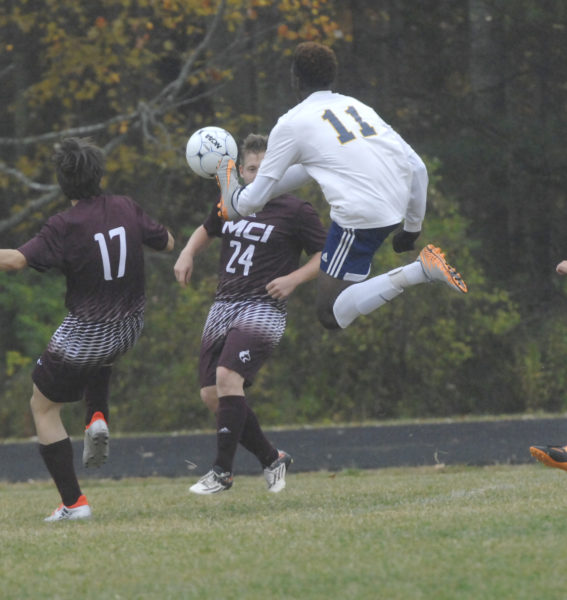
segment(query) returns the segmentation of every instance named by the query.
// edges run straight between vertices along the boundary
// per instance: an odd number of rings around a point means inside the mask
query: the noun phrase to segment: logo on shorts
[[[327,262],[328,258],[327,252],[326,252],[322,254],[321,259],[322,262]]]
[[[37,359],[37,365],[43,366],[41,365],[43,365],[41,357]]]
[[[251,359],[250,351],[248,350],[244,350],[239,353],[239,358],[242,363],[245,363],[250,361]]]

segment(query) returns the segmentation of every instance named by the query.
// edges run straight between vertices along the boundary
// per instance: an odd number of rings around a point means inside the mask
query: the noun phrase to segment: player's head
[[[330,89],[336,77],[337,73],[338,65],[335,53],[332,49],[322,44],[314,42],[303,42],[298,45],[294,52],[292,64],[292,86],[301,94],[310,93],[314,91]]]
[[[254,134],[249,134],[245,139],[240,148],[240,162],[239,169],[240,175],[246,185],[250,184],[255,178],[266,151],[267,147],[267,137],[262,135]]]
[[[95,196],[101,194],[100,182],[104,172],[105,160],[103,152],[88,138],[66,138],[56,145],[53,160],[55,164],[58,183],[67,198],[76,200]]]

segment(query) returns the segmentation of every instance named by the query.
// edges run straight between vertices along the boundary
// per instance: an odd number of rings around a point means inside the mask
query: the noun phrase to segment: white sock
[[[333,306],[333,313],[340,327],[345,328],[351,324],[358,316],[368,314],[401,294],[405,288],[430,281],[426,277],[420,262],[416,261],[409,264],[363,282],[351,285],[340,293]]]
[[[428,282],[429,280],[426,275],[420,262],[416,261],[397,269],[392,270],[387,274],[391,277],[394,284],[395,285],[404,289],[411,286]]]
[[[403,292],[403,288],[394,285],[391,277],[386,273],[377,276],[363,282],[351,285],[340,293],[333,306],[333,312],[338,324],[341,328],[345,328],[353,322],[358,316],[368,314],[394,298]]]

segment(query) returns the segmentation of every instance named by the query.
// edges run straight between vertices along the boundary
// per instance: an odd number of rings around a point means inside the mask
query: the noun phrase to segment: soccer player
[[[104,169],[104,153],[88,139],[66,138],[56,147],[53,157],[58,181],[62,191],[71,203],[69,209],[50,217],[37,235],[17,249],[0,249],[0,271],[19,270],[29,266],[41,272],[56,267],[67,279],[65,306],[69,311],[38,360],[32,374],[33,386],[31,408],[39,443],[39,451],[61,497],[61,505],[45,520],[49,522],[90,518],[91,509],[79,485],[73,463],[72,445],[61,419],[60,412],[64,404],[87,398],[89,426],[85,434],[85,463],[101,464],[107,454],[108,426],[107,404],[112,363],[133,346],[142,331],[145,305],[143,244],[155,250],[172,250],[175,241],[165,227],[155,222],[129,197],[106,194],[99,188]]]
[[[292,84],[301,102],[279,119],[269,136],[267,152],[255,181],[244,188],[237,183],[234,161],[224,157],[217,169],[217,178],[221,192],[220,211],[225,219],[238,218],[260,210],[270,197],[295,188],[312,178],[318,182],[329,205],[332,222],[323,252],[318,283],[317,307],[319,320],[327,329],[345,328],[359,316],[369,313],[395,298],[409,286],[432,281],[442,281],[458,292],[467,293],[467,287],[460,275],[447,263],[441,250],[429,244],[421,252],[417,261],[367,280],[373,256],[390,233],[403,226],[393,237],[393,249],[399,253],[413,250],[415,241],[419,237],[425,213],[428,178],[424,163],[411,147],[369,107],[357,100],[331,91],[337,70],[336,56],[330,48],[314,42],[303,42],[296,47],[292,63]]]
[[[567,445],[545,445],[543,446],[531,446],[530,449],[532,456],[542,463],[547,466],[561,469],[567,471]],[[559,275],[563,276],[567,275],[567,260],[562,260],[556,267],[556,271]]]
[[[284,488],[286,471],[292,460],[290,455],[275,448],[264,435],[255,414],[246,402],[244,389],[252,383],[258,371],[280,341],[286,326],[286,301],[297,286],[316,277],[326,233],[317,214],[310,204],[290,195],[275,197],[256,214],[236,221],[222,222],[215,205],[203,224],[195,230],[174,266],[175,278],[183,286],[189,282],[193,271],[194,257],[208,247],[215,237],[222,237],[218,287],[204,327],[199,364],[200,393],[203,401],[217,416],[217,453],[212,469],[189,489],[195,494],[210,494],[230,489],[233,481],[233,460],[239,443],[256,456],[260,462],[270,492],[279,492]],[[253,182],[266,150],[266,137],[250,133],[241,147],[239,171],[245,185]],[[299,268],[302,250],[312,257]]]

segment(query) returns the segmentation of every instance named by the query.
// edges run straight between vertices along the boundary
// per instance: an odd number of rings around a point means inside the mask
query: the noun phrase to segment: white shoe
[[[92,417],[91,421],[85,430],[84,439],[83,462],[84,467],[100,467],[105,463],[109,455],[109,428],[101,412],[95,412]]]
[[[216,180],[221,192],[221,197],[218,204],[219,214],[225,221],[230,221],[240,219],[241,217],[237,210],[237,203],[238,195],[242,188],[239,183],[235,161],[228,156],[224,156],[219,162],[216,171]]]
[[[278,458],[268,467],[264,468],[264,476],[268,485],[268,491],[275,493],[282,491],[286,487],[285,477],[287,470],[293,461],[292,457],[286,452],[279,450]]]
[[[48,517],[43,520],[46,522],[52,522],[66,520],[72,520],[87,519],[91,517],[92,513],[90,507],[87,502],[85,495],[81,495],[75,504],[68,507],[62,504]]]
[[[190,492],[201,495],[208,495],[224,491],[230,489],[233,483],[233,477],[231,472],[218,472],[214,466],[213,469],[206,474],[196,483],[189,488]]]

